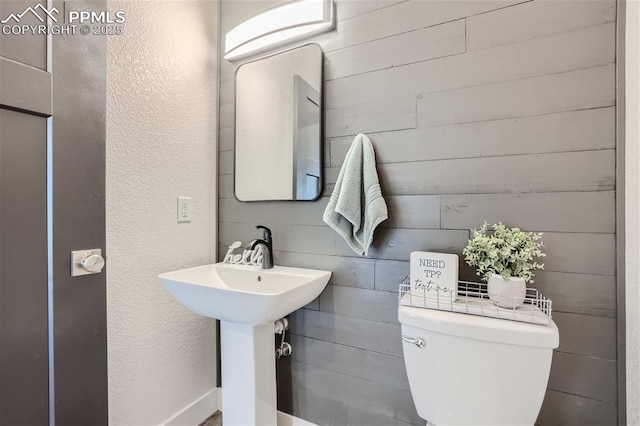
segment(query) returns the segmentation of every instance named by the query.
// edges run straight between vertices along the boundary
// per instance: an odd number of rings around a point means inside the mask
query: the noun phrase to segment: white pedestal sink
[[[332,272],[276,266],[272,269],[264,270],[259,267],[218,263],[161,274],[159,278],[167,290],[180,302],[195,313],[221,320],[222,383],[223,389],[223,425],[277,425],[274,322],[311,302],[322,292],[329,280]]]

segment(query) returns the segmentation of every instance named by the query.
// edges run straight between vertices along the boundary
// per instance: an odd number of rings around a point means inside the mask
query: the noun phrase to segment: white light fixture
[[[226,34],[224,59],[231,61],[236,60],[273,48],[324,32],[334,28],[334,7],[333,0],[296,0],[267,10],[241,23]]]

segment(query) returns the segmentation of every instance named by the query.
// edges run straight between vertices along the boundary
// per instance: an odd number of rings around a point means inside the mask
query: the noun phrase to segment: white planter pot
[[[488,281],[488,291],[490,300],[496,305],[500,307],[513,309],[522,306],[526,296],[526,284],[524,279],[519,277],[512,277],[506,282],[500,275],[492,274]]]

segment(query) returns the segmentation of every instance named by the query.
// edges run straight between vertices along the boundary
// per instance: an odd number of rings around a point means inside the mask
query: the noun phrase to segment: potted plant
[[[536,262],[535,258],[546,257],[542,250],[542,233],[525,232],[517,228],[509,228],[500,222],[491,226],[493,232],[488,232],[489,225],[485,222],[481,228],[472,231],[472,237],[463,251],[466,262],[471,266],[477,268],[477,275],[487,282],[489,297],[496,306],[508,308],[516,308],[522,305],[526,296],[526,283],[533,282],[534,270],[543,269],[544,265]]]

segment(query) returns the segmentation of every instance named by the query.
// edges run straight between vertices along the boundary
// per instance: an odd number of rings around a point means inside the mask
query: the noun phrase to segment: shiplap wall
[[[446,1],[337,1],[337,30],[315,38],[325,52],[325,196],[316,202],[238,203],[233,197],[233,75],[238,64],[222,61],[220,90],[219,245],[239,240],[247,241],[260,235],[252,226],[259,223],[273,228],[276,264],[333,270],[331,282],[320,298],[292,315],[293,357],[278,362],[279,405],[282,410],[319,424],[379,425],[425,424],[416,414],[404,369],[397,312],[396,286],[408,272],[409,252],[419,249],[460,253],[469,236],[469,229],[494,220],[545,233],[546,271],[538,273],[535,285],[554,299],[554,317],[561,335],[539,424],[616,424],[615,153],[615,1],[550,0]],[[376,149],[379,174],[391,216],[375,234],[375,248],[369,258],[357,257],[337,234],[322,222],[322,213],[354,133],[369,133]],[[246,18],[278,2],[222,0],[222,34]],[[473,273],[463,267],[463,275],[470,279]]]

